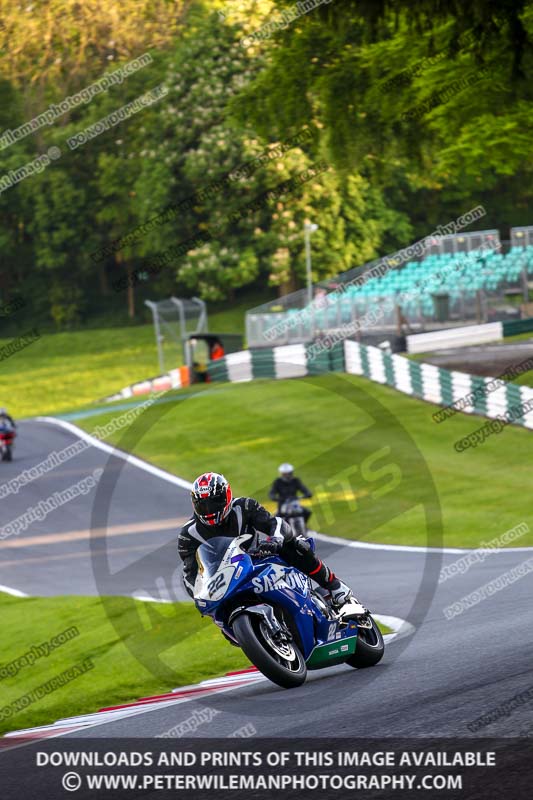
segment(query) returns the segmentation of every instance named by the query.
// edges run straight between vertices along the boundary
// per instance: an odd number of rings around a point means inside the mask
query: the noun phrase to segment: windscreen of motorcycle
[[[231,564],[232,556],[241,551],[234,539],[230,537],[216,537],[198,547],[196,554],[199,569],[194,588],[194,598],[213,602],[221,600],[227,592],[238,563]]]

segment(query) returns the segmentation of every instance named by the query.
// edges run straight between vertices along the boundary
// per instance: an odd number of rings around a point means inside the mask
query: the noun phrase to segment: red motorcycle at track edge
[[[12,455],[16,433],[13,428],[6,426],[0,426],[0,461],[12,461],[13,456]]]

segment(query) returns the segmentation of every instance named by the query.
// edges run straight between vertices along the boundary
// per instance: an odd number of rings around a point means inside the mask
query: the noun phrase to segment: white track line
[[[148,713],[172,706],[203,699],[206,695],[193,694],[175,699],[152,701],[147,699],[146,703],[107,711],[96,712],[58,720],[53,724],[9,732],[3,737],[15,740],[34,733],[47,733],[46,738],[58,738],[72,734],[79,730],[84,731],[123,719]],[[205,688],[206,692],[217,695],[238,689],[244,689],[258,682],[269,681],[259,672],[254,673],[239,673],[203,681],[198,684],[175,688],[174,692],[179,693],[186,689],[197,688]],[[388,643],[414,633],[415,627],[404,619],[393,616],[374,613],[374,617],[393,629],[393,633],[384,635],[384,641]],[[26,746],[37,741],[33,739],[19,746]]]
[[[379,621],[393,630],[393,633],[383,635],[384,641],[389,643],[395,640],[411,635],[415,632],[415,626],[414,626],[406,620],[393,616],[372,612],[372,616]]]
[[[17,589],[5,586],[6,585],[0,585],[0,593],[6,593],[13,596],[21,598],[28,598],[29,595]]]
[[[51,725],[38,728],[26,729],[26,732],[50,730],[70,725],[70,729],[46,738],[57,738],[73,732],[72,728],[76,729],[76,720],[80,723],[84,730],[102,725],[121,717],[134,716],[167,707],[172,704],[180,704],[198,698],[197,694],[172,700],[155,702],[109,712],[97,712],[93,715],[87,715],[58,721]],[[193,484],[158,468],[136,457],[107,445],[71,423],[49,417],[36,417],[35,420],[59,426],[78,436],[103,451],[117,456],[135,466],[183,488],[190,489]],[[313,536],[320,540],[354,548],[376,549],[419,553],[433,550],[437,552],[463,553],[468,551],[457,548],[447,548],[443,549],[367,543],[327,536],[313,531]],[[411,634],[415,631],[414,626],[406,620],[393,616],[375,613],[375,617],[389,627],[393,629],[393,633],[384,635],[384,640],[390,642]],[[223,686],[224,678],[211,680],[212,691],[217,694],[234,690],[240,686]],[[5,591],[16,596],[27,597],[24,593],[0,585],[0,591]],[[268,680],[258,673],[244,682],[243,687],[258,680]],[[6,734],[6,738],[21,736],[22,731],[14,731]],[[195,686],[200,687],[204,684],[208,689],[210,682],[206,681]],[[512,548],[512,550],[532,550],[533,548]],[[232,679],[238,684],[240,676]],[[154,601],[150,596],[141,599]],[[215,688],[219,682],[223,685],[219,688]]]
[[[177,486],[190,490],[193,484],[153,465],[133,455],[102,442],[71,423],[51,417],[39,417],[32,418],[37,421],[58,425],[105,452],[115,455],[128,463]],[[464,554],[480,548],[437,548],[364,542],[356,540],[350,540],[312,532],[313,536],[320,540],[353,548],[415,553],[437,552],[451,554]],[[490,549],[490,553],[533,552],[533,547],[524,547],[522,548],[512,548]]]
[[[511,554],[517,552],[529,552],[533,551],[533,547],[486,548],[438,548],[419,546],[413,546],[373,543],[350,539],[346,539],[323,534],[314,531],[309,533],[315,538],[322,541],[358,549],[386,550],[394,552],[405,552],[422,554],[427,553],[464,554],[471,552],[488,552],[496,554]]]
[[[421,554],[427,552],[457,554],[469,552],[469,549],[455,548],[435,548],[420,546],[415,546],[399,545],[375,543],[337,537],[323,534],[313,531],[311,535],[319,540],[348,547],[360,549],[385,550],[396,552],[405,552]]]
[[[194,694],[189,697],[178,697],[164,701],[160,701],[136,706],[115,712],[95,712],[95,717],[99,716],[98,720],[83,723],[76,717],[59,720],[51,725],[15,731],[4,734],[4,738],[15,740],[25,734],[43,731],[52,731],[57,728],[68,727],[68,729],[57,733],[53,733],[45,738],[59,738],[74,733],[78,730],[84,731],[110,723],[122,718],[135,716],[144,714],[195,700],[203,700],[206,695],[198,695]],[[267,680],[260,672],[258,677],[254,676],[241,686],[233,686],[213,687],[210,694],[216,695],[225,693],[240,688],[244,688],[260,679]],[[34,743],[30,741],[28,745]]]
[[[155,598],[149,595],[140,593],[133,593],[131,598],[144,602],[149,602],[169,604],[173,602],[171,599],[163,598]]]
[[[80,439],[86,441],[96,448],[120,458],[129,464],[139,468],[155,476],[182,488],[190,490],[193,484],[143,460],[131,454],[116,448],[103,442],[84,431],[80,428],[71,423],[51,417],[39,416],[32,419],[39,422],[44,422],[50,424],[54,424],[74,434]]]

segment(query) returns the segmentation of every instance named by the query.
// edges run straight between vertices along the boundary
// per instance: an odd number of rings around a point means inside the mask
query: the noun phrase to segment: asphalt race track
[[[106,583],[106,592],[110,594],[129,595],[142,591],[147,578],[141,559],[143,555],[150,554],[151,560],[164,565],[176,560],[176,537],[181,523],[190,516],[190,502],[187,492],[133,466],[122,462],[106,467],[106,475],[111,476],[114,470],[120,470],[120,478],[113,493],[111,508],[105,532],[91,534],[91,514],[95,498],[95,489],[48,514],[42,522],[36,521],[22,534],[0,542],[0,583],[31,595],[52,595],[65,594],[94,595],[99,593],[91,558],[91,541],[93,558],[109,558],[114,580]],[[93,446],[21,488],[17,494],[11,494],[2,501],[2,525],[23,514],[26,509],[80,481],[108,463],[109,455]],[[57,426],[33,421],[21,422],[13,463],[2,463],[1,477],[7,481],[44,460],[50,452],[62,450],[77,439],[74,434]],[[177,599],[186,599],[183,591]]]
[[[424,362],[451,370],[456,370],[483,376],[498,376],[502,375],[513,366],[521,365],[533,356],[533,342],[528,341],[524,342],[500,343],[445,349],[429,353],[424,355]]]
[[[389,644],[383,661],[375,668],[357,671],[346,666],[310,673],[306,685],[293,691],[280,690],[267,681],[198,699],[134,712],[130,716],[76,732],[73,737],[160,736],[207,707],[218,713],[189,736],[226,738],[242,726],[252,726],[258,737],[332,736],[391,737],[473,736],[466,724],[533,685],[533,645],[529,632],[533,626],[530,574],[525,576],[452,619],[446,620],[443,609],[513,567],[533,557],[533,552],[518,549],[495,553],[464,573],[437,585],[440,567],[458,559],[458,553],[427,552],[416,549],[376,549],[319,541],[319,551],[373,611],[405,618],[414,625],[414,633]],[[179,522],[188,516],[190,505],[186,489],[134,465],[122,462],[117,485],[113,492],[107,532],[90,533],[95,490],[72,500],[20,534],[0,542],[0,585],[29,595],[96,594],[103,584],[97,570],[108,561],[112,578],[105,581],[106,590],[119,594],[156,595],[169,591],[169,598],[182,600],[185,596],[177,581],[157,583],[153,576],[166,575],[178,565],[174,539]],[[25,512],[27,508],[107,465],[109,454],[92,446],[68,462],[36,480],[2,502],[2,526]],[[76,439],[74,433],[44,422],[22,422],[14,463],[0,465],[3,483]],[[518,735],[530,726],[531,706],[526,703],[476,735]],[[109,474],[120,466],[112,463]],[[161,686],[162,693],[175,687]]]

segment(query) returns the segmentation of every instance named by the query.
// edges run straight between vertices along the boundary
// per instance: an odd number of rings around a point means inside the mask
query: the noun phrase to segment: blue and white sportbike
[[[276,556],[257,558],[246,552],[245,545],[250,543],[251,534],[244,534],[235,538],[221,536],[213,538],[199,547],[196,555],[199,568],[194,588],[194,599],[200,614],[211,616],[229,641],[242,649],[251,662],[270,680],[282,687],[289,688],[299,686],[305,681],[308,669],[318,669],[345,662],[352,667],[361,668],[373,666],[381,660],[384,652],[384,643],[380,630],[368,611],[357,602],[348,603],[338,611],[333,608],[324,590],[312,588],[310,579],[294,567],[289,566]]]

